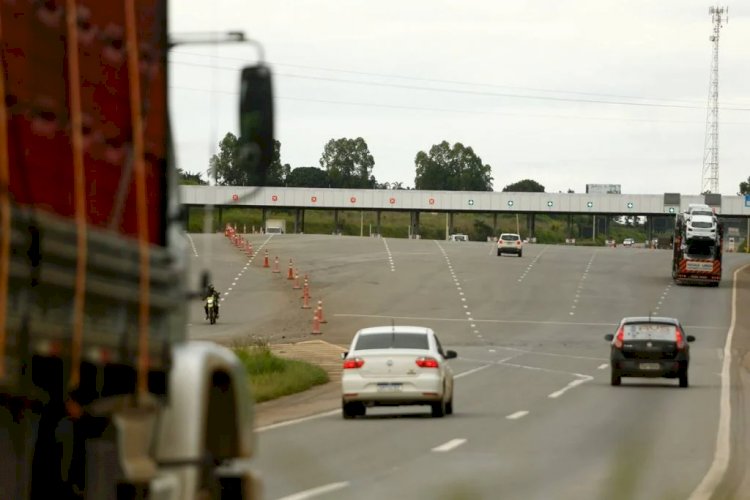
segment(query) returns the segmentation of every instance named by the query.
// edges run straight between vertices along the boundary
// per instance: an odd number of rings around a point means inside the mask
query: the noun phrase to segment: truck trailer
[[[676,216],[673,240],[673,250],[672,277],[677,284],[704,283],[713,286],[718,286],[720,282],[722,273],[723,241],[723,225],[716,222],[716,238],[689,238],[687,229],[688,215],[680,213]]]
[[[253,404],[244,368],[232,351],[212,343],[187,342],[187,305],[200,291],[187,288],[187,257],[169,129],[167,85],[167,0],[58,1],[0,0],[0,337],[0,498],[17,500],[145,498],[183,500],[210,498],[255,499],[259,492],[259,480],[247,461],[254,453]],[[270,118],[258,119],[271,109],[270,82],[257,94],[257,80],[271,77],[265,68],[244,69],[239,123],[247,113],[256,113],[245,124],[245,142],[263,137],[246,149],[257,153],[246,161],[262,172],[267,154]]]

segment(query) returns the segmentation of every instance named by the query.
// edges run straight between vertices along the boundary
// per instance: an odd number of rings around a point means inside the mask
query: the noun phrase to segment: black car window
[[[429,350],[428,338],[426,333],[397,333],[380,333],[360,335],[355,346],[355,350],[381,349],[398,348],[414,349]]]

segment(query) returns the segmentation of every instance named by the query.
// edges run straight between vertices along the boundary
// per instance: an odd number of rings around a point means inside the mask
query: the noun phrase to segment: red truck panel
[[[2,27],[2,60],[7,80],[5,97],[9,114],[9,130],[10,194],[14,202],[70,217],[74,216],[72,147],[69,110],[66,32],[64,1],[0,0]],[[121,1],[79,0],[79,31],[80,82],[84,131],[84,158],[87,192],[87,217],[90,224],[110,228],[133,238],[137,233],[134,179],[131,173],[132,131],[124,27],[124,6]],[[163,245],[165,232],[167,127],[166,88],[166,0],[136,0],[140,57],[142,110],[144,121],[145,157],[150,242]],[[117,218],[118,191],[123,191],[124,205]]]

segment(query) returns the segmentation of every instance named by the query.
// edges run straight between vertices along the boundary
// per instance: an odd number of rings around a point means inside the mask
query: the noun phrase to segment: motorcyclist
[[[216,311],[216,317],[218,320],[219,314],[219,297],[220,293],[214,288],[213,284],[208,284],[204,299],[205,303],[204,308],[206,316],[206,320],[210,319],[209,318],[208,302],[207,301],[208,297],[213,296],[214,298],[214,307]]]

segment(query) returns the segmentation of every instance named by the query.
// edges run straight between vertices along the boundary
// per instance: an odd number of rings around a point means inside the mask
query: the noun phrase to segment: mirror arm
[[[249,44],[255,47],[258,53],[258,58],[261,63],[265,62],[265,50],[263,46],[259,41],[245,37],[244,32],[238,31],[229,31],[227,32],[208,32],[184,33],[170,36],[168,42],[168,50],[180,45],[212,45],[232,43],[244,43]]]

